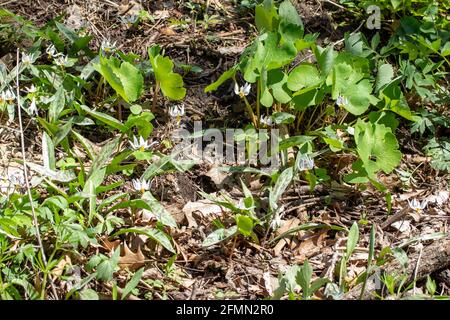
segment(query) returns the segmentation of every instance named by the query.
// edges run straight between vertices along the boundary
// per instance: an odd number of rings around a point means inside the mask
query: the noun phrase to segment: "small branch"
[[[151,112],[154,113],[156,112],[157,102],[158,97],[158,93],[160,89],[160,85],[158,81],[156,81],[153,98]]]
[[[47,261],[42,241],[40,234],[40,230],[35,209],[33,205],[33,200],[29,180],[25,152],[24,132],[23,129],[21,109],[20,99],[19,80],[19,74],[20,52],[17,48],[16,60],[17,58],[16,77],[16,96],[18,111],[19,129],[20,131],[21,147],[25,185],[30,203],[31,210],[33,219],[33,223],[36,230],[36,236],[44,265],[47,269]],[[53,294],[56,300],[60,300],[59,299],[57,292],[51,277],[49,277],[50,282]]]
[[[333,5],[341,9],[345,10],[346,8],[341,5],[334,2],[330,0],[323,0],[320,2],[325,2]]]

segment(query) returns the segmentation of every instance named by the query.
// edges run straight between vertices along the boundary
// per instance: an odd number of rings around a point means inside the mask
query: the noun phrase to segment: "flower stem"
[[[251,106],[248,101],[246,97],[245,96],[243,97],[247,110],[247,111],[255,128],[257,127],[257,124],[254,113]]]
[[[257,83],[257,90],[256,107],[256,112],[258,127],[260,126],[260,99],[261,91],[260,84],[260,80],[258,80]]]

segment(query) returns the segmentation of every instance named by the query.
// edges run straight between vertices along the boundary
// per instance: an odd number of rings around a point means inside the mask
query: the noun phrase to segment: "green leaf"
[[[88,174],[88,176],[92,175],[92,173],[106,166],[112,155],[115,150],[116,150],[120,140],[120,138],[116,138],[111,141],[110,141],[105,145],[102,148],[99,153],[95,158],[93,162],[90,170]]]
[[[97,293],[93,289],[89,288],[85,288],[79,292],[80,298],[82,300],[100,300],[100,299]]]
[[[49,114],[49,120],[51,123],[55,123],[58,119],[60,114],[64,109],[65,105],[65,100],[64,87],[60,86],[57,90],[49,107],[49,111],[48,116]]]
[[[355,140],[357,147],[357,151],[364,165],[364,169],[366,170],[370,177],[374,177],[376,172],[382,169],[385,173],[389,173],[400,163],[402,154],[398,149],[399,146],[395,136],[391,131],[391,129],[382,124],[366,122],[364,122],[359,119],[355,127]]]
[[[273,113],[272,118],[276,124],[290,124],[294,122],[295,120],[295,116],[289,113],[285,112],[275,112],[277,113]]]
[[[308,261],[307,259],[297,274],[296,279],[297,282],[300,286],[302,288],[303,296],[305,299],[310,296],[309,288],[313,270]]]
[[[117,266],[119,257],[120,257],[120,248],[117,248],[114,253],[112,257],[101,262],[97,267],[97,279],[106,281],[110,281]]]
[[[171,240],[167,234],[160,230],[147,227],[132,227],[134,228],[130,228],[122,229],[114,234],[116,236],[127,233],[131,232],[134,233],[143,234],[147,236],[162,245],[164,248],[173,253],[177,253],[176,252],[171,243]]]
[[[312,282],[309,289],[309,294],[311,295],[313,294],[324,285],[331,282],[330,281],[330,280],[326,278],[319,278]]]
[[[408,255],[406,253],[402,248],[396,247],[397,248],[392,248],[392,253],[396,259],[402,266],[403,268],[407,268],[409,261]]]
[[[413,121],[415,120],[408,105],[407,101],[399,85],[395,82],[386,86],[381,92],[381,97],[384,99],[385,105],[384,109],[394,112],[408,120]]]
[[[375,92],[377,92],[386,85],[390,83],[394,76],[394,71],[392,65],[388,64],[384,64],[380,66],[379,66],[376,79]]]
[[[226,240],[235,235],[236,235],[238,228],[237,226],[233,226],[225,230],[224,228],[218,229],[213,232],[206,237],[202,244],[203,247],[206,247],[211,246]]]
[[[84,105],[80,105],[81,109],[98,120],[102,122],[115,129],[119,130],[123,132],[127,131],[127,127],[120,121],[113,117],[101,112],[92,110],[88,107]]]
[[[288,23],[291,24],[299,26],[303,26],[303,23],[296,9],[289,0],[284,0],[280,5],[278,11],[278,13],[281,19],[279,20],[283,20]]]
[[[221,85],[226,81],[234,77],[237,71],[237,66],[234,66],[234,67],[230,69],[225,72],[213,83],[207,86],[204,91],[206,93],[217,90],[219,87]]]
[[[279,37],[277,33],[271,32],[259,37],[256,44],[256,51],[253,57],[249,59],[249,61],[244,70],[244,79],[248,82],[253,83],[256,81],[257,75],[262,73],[263,69],[268,71],[279,68],[288,64],[296,57],[297,52],[295,46],[289,43],[286,43],[282,45],[279,44]]]
[[[433,295],[435,294],[436,290],[436,282],[432,280],[430,276],[428,274],[427,278],[426,287],[428,294]]]
[[[155,216],[157,220],[161,222],[164,225],[169,226],[175,228],[177,228],[177,224],[175,220],[169,212],[162,206],[160,202],[155,199],[151,193],[147,191],[142,196],[142,200],[145,201],[148,206],[147,208],[143,208],[144,211],[148,210],[151,214]]]
[[[316,137],[310,136],[295,136],[284,139],[280,142],[278,150],[281,151],[288,149],[295,146],[299,148],[300,148],[305,144],[310,142],[317,138]]]
[[[80,134],[74,130],[72,130],[72,133],[77,140],[81,143],[90,159],[93,160],[95,156],[94,145],[91,141],[84,137]]]
[[[142,111],[142,107],[139,105],[133,105],[130,107],[130,111],[135,115],[139,115]]]
[[[156,80],[159,84],[162,91],[165,96],[173,100],[180,100],[184,98],[186,94],[186,90],[183,86],[183,80],[182,76],[178,74],[173,72],[174,65],[169,57],[164,57],[159,54],[159,50],[157,47],[153,47],[148,50],[150,61],[152,65]]]
[[[79,36],[74,31],[63,24],[59,23],[60,22],[55,21],[55,24],[60,32],[72,43],[78,40],[79,38]]]
[[[314,47],[314,53],[320,68],[321,73],[322,77],[326,77],[330,72],[332,69],[334,62],[335,57],[335,53],[332,46],[328,46],[328,47],[324,49],[320,47]]]
[[[273,0],[265,0],[262,4],[255,6],[255,24],[259,32],[266,31],[272,31],[274,27],[274,23],[278,16],[275,5],[274,6]]]
[[[138,69],[128,62],[120,62],[116,57],[107,58],[100,55],[100,64],[94,64],[95,70],[101,74],[115,91],[126,101],[130,103],[138,99],[142,93],[143,85],[143,79],[142,75]]]
[[[305,63],[300,65],[291,71],[288,78],[287,84],[289,89],[293,91],[297,91],[304,88],[308,87],[312,87],[318,85],[321,81],[319,73],[317,69],[314,65]]]
[[[132,278],[127,284],[123,290],[122,293],[121,299],[123,300],[136,288],[140,281],[142,277],[143,271],[144,273],[144,268],[141,268],[134,274]]]
[[[352,254],[354,250],[355,249],[359,239],[359,231],[358,224],[355,222],[354,222],[349,232],[348,237],[346,248],[346,260],[348,260]]]
[[[65,138],[71,130],[72,129],[73,121],[73,117],[63,125],[58,127],[58,130],[54,138],[54,143],[57,147],[61,141],[65,139]]]
[[[360,115],[367,111],[371,103],[373,96],[371,95],[372,89],[372,84],[366,79],[361,81],[357,84],[353,85],[343,92],[344,97],[348,99],[349,103],[343,106],[345,109],[354,115]]]
[[[238,230],[241,234],[245,236],[249,236],[253,233],[253,229],[254,225],[253,220],[249,217],[244,215],[238,214],[237,216],[236,214],[236,219]]]
[[[50,169],[51,170],[55,170],[56,168],[55,155],[54,146],[52,141],[49,135],[45,132],[43,132],[42,141],[42,155],[44,168]]]
[[[272,211],[274,211],[278,208],[278,204],[277,203],[280,198],[293,179],[293,168],[289,167],[282,172],[278,178],[275,185],[271,191],[270,190],[269,199],[269,205]]]

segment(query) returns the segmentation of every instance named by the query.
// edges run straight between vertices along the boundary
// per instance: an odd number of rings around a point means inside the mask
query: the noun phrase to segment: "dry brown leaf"
[[[223,171],[216,165],[213,165],[209,171],[205,173],[205,176],[209,177],[213,182],[216,186],[216,187],[220,189],[223,188],[224,184],[225,184],[227,179],[230,175]]]
[[[201,200],[194,202],[189,202],[184,206],[182,210],[188,222],[188,228],[194,228],[198,226],[197,220],[194,218],[195,213],[202,217],[206,217],[210,215],[219,215],[223,212],[222,207],[210,201],[205,199],[206,200]]]
[[[102,247],[108,251],[113,251],[120,245],[121,241],[119,240],[114,240],[113,242],[109,241],[108,237],[107,236],[103,236],[98,239],[100,240],[99,242]]]
[[[176,35],[176,32],[172,29],[174,28],[168,27],[163,27],[165,28],[161,28],[160,31],[163,35],[170,36]]]
[[[127,268],[130,270],[135,270],[143,266],[144,266],[146,258],[145,257],[142,252],[140,247],[139,246],[136,253],[130,250],[125,241],[121,247],[121,254],[119,258],[118,264],[120,268],[124,269]]]
[[[314,255],[322,249],[324,241],[327,235],[327,230],[323,230],[319,232],[314,234],[309,235],[305,238],[303,239],[295,252],[299,259],[303,260],[310,257]]]
[[[288,231],[293,228],[297,227],[300,223],[300,220],[296,218],[292,218],[284,223],[280,228],[275,231],[275,236],[278,236]],[[291,243],[291,240],[288,238],[282,238],[277,244],[274,248],[274,256],[278,256],[286,244]]]
[[[65,266],[67,265],[71,265],[71,260],[69,256],[67,255],[65,255],[65,257],[59,261],[59,262],[51,272],[51,273],[55,278],[59,277],[63,274]]]

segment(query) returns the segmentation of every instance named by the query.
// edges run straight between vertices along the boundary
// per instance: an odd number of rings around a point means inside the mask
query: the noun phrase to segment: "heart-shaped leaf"
[[[173,100],[180,100],[184,98],[186,94],[186,90],[183,86],[183,80],[182,76],[178,74],[173,72],[174,63],[167,57],[163,57],[159,52],[159,47],[155,46],[148,50],[150,61],[152,65],[156,80],[159,84],[162,91],[165,96]]]

